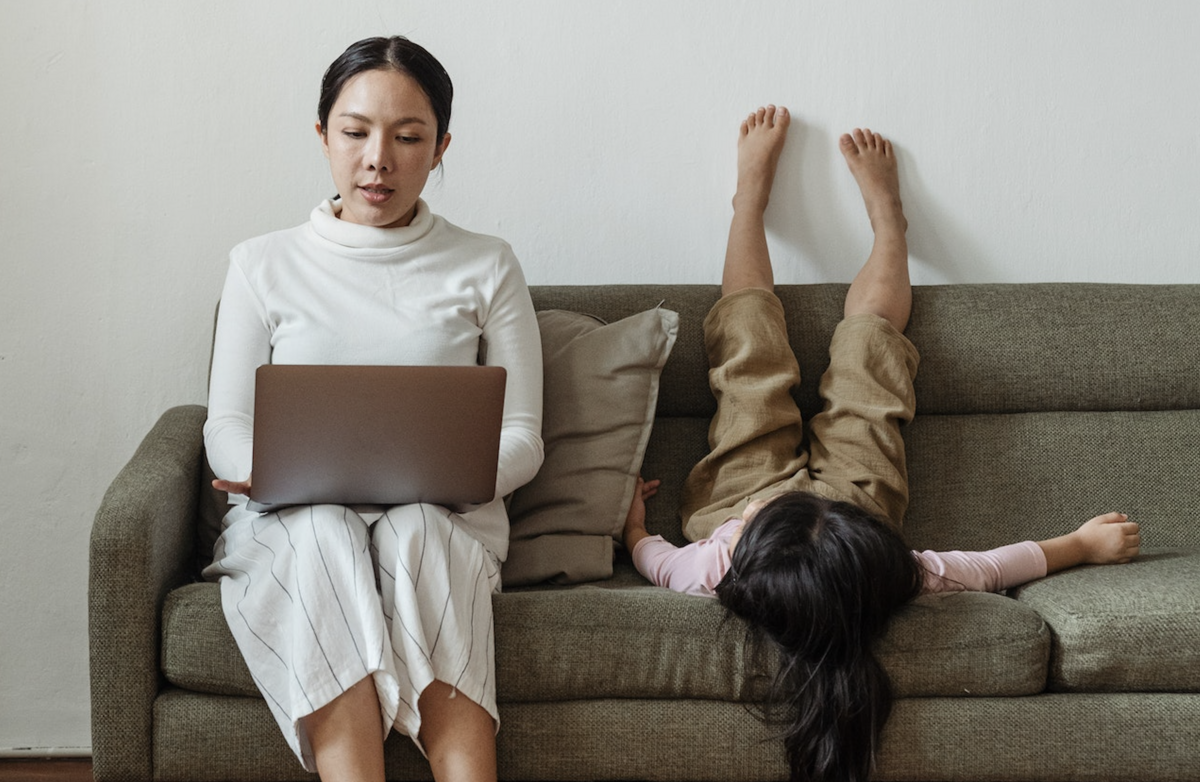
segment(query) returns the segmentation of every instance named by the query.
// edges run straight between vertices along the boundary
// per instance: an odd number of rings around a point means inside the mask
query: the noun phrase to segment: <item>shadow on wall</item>
[[[931,270],[939,282],[952,283],[1002,281],[1006,279],[1006,267],[993,259],[986,248],[978,242],[968,228],[958,223],[942,205],[936,193],[931,192],[925,184],[919,165],[901,149],[898,154],[902,181],[902,197],[909,224],[908,238],[910,257],[918,263]]]
[[[865,261],[871,245],[870,230],[858,192],[837,146],[842,130],[835,133],[819,127],[803,124],[793,117],[788,143],[782,154],[767,216],[767,225],[779,282],[849,281]],[[966,227],[957,223],[924,183],[918,163],[901,147],[897,147],[904,207],[909,223],[909,250],[918,282],[960,283],[972,280],[1003,280],[1003,267],[991,260]],[[843,194],[853,194],[849,201]]]

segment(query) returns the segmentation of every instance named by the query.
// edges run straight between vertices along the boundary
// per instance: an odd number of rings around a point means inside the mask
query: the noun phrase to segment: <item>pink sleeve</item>
[[[639,572],[656,586],[665,587],[678,592],[707,597],[715,597],[715,587],[728,568],[727,564],[722,568],[722,557],[716,556],[724,547],[720,545],[708,545],[710,541],[706,540],[680,547],[675,546],[660,536],[656,535],[644,538],[635,545],[632,554],[634,563]]]
[[[913,552],[925,572],[922,593],[962,591],[976,591],[997,592],[1045,576],[1047,568],[1044,552],[1036,542],[1027,541],[983,552]]]

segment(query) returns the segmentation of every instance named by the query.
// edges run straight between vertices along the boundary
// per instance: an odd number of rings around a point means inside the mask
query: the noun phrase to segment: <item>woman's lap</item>
[[[368,675],[375,677],[384,725],[416,736],[420,722],[415,706],[420,693],[434,678],[457,684],[461,692],[496,715],[490,596],[499,583],[498,568],[483,546],[449,520],[450,512],[438,506],[403,506],[365,517],[343,506],[299,506],[260,516],[235,507],[216,549],[217,559],[204,575],[221,579],[223,612],[250,670],[290,745],[307,769],[314,769],[302,719]],[[379,581],[387,582],[388,595],[381,597]]]
[[[384,614],[390,628],[390,639],[402,694],[396,727],[414,738],[419,733],[420,721],[415,699],[434,679],[445,682],[484,708],[498,724],[494,660],[494,640],[491,597],[500,587],[499,565],[481,544],[451,521],[452,513],[438,505],[410,505],[389,509],[373,527],[373,555],[377,558]]]

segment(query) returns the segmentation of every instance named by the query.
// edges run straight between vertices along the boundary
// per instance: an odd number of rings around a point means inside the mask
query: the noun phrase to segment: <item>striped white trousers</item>
[[[337,505],[297,506],[261,516],[236,505],[225,518],[226,527],[215,548],[215,562],[204,571],[207,578],[220,578],[223,612],[251,673],[293,751],[309,772],[316,768],[302,720],[369,675],[373,676],[380,702],[385,737],[391,727],[416,739],[420,728],[417,697],[434,679],[450,683],[458,692],[484,707],[497,723],[491,595],[500,589],[499,565],[483,545],[456,524],[457,515],[440,506],[416,504],[368,514]]]

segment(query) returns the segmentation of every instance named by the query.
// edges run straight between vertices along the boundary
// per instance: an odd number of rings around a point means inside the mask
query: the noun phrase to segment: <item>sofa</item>
[[[880,780],[1200,780],[1200,285],[1037,284],[917,286],[908,334],[921,352],[917,417],[905,430],[912,499],[903,530],[913,549],[978,549],[1065,533],[1096,513],[1121,509],[1142,525],[1143,553],[1131,564],[1068,570],[1003,594],[961,593],[920,597],[897,616],[877,651],[897,696],[874,774]],[[750,643],[743,625],[715,602],[651,586],[633,569],[628,554],[601,534],[605,572],[555,576],[506,589],[494,598],[501,779],[515,780],[786,780],[782,745],[758,709],[775,663],[773,652]],[[89,620],[94,774],[97,780],[311,780],[291,755],[250,679],[222,617],[217,586],[198,577],[211,552],[211,518],[220,516],[224,500],[209,487],[202,438],[205,408],[189,404],[165,411],[104,496],[91,533]],[[720,289],[705,285],[537,286],[532,292],[538,310],[588,313],[612,324],[658,307],[678,314],[673,344],[651,391],[652,417],[631,465],[664,485],[648,505],[648,528],[680,544],[679,488],[691,465],[704,454],[712,402],[700,325]],[[816,386],[846,290],[845,284],[779,286],[804,381],[794,393],[806,417],[817,410]],[[428,779],[429,767],[409,740],[393,733],[385,746],[389,779]]]

